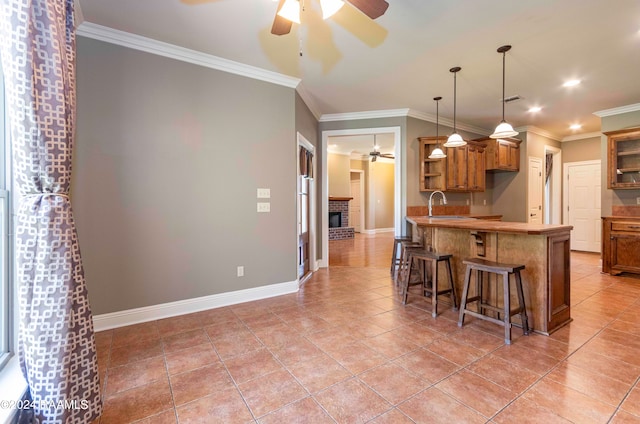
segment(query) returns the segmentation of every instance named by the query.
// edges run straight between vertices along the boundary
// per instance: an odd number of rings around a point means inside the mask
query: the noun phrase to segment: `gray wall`
[[[296,280],[296,135],[297,126],[314,143],[313,121],[299,113],[295,90],[80,37],[77,48],[78,115],[72,196],[93,313],[99,314]],[[271,213],[256,214],[256,188],[271,188]],[[236,277],[237,265],[245,266],[245,277]]]
[[[612,205],[623,205],[627,206],[636,205],[636,198],[640,196],[640,190],[636,189],[615,190],[607,189],[607,160],[608,156],[607,151],[607,138],[604,134],[601,139],[601,154],[603,159],[602,174],[602,186],[601,209],[602,216],[608,216],[612,214]],[[604,132],[640,126],[640,111],[635,111],[607,117],[603,117],[601,121],[601,130]]]
[[[580,162],[584,161],[601,160],[601,153],[600,149],[601,145],[601,137],[593,137],[591,138],[564,142],[561,144],[562,154],[562,159],[563,163]],[[606,160],[602,162],[606,166]]]

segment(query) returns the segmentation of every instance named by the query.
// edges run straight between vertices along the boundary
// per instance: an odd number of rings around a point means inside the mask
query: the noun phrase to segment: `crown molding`
[[[374,119],[396,117],[410,117],[434,123],[436,123],[436,116],[431,114],[407,108],[402,109],[380,110],[347,113],[323,114],[319,120],[320,122],[337,121],[343,121],[365,119]],[[456,123],[456,128],[466,131],[483,135],[488,135],[491,133],[487,129],[461,123]],[[445,118],[440,117],[439,122],[445,126],[453,127],[453,121]]]
[[[599,117],[605,117],[617,115],[625,113],[632,112],[640,111],[640,103],[635,103],[637,104],[633,104],[610,109],[603,110],[594,112],[593,114]]]
[[[572,135],[562,138],[561,142],[580,140],[590,138],[594,138],[598,137],[598,138],[602,136],[602,132],[593,132],[589,133],[585,133]]]
[[[374,119],[394,117],[404,117],[408,116],[409,109],[393,109],[391,110],[387,110],[367,111],[346,113],[324,114],[319,119],[320,122],[338,121],[344,121],[364,119]]]
[[[546,130],[539,128],[535,126],[521,126],[523,127],[519,127],[515,128],[516,131],[521,132],[529,132],[534,133],[538,135],[552,139],[556,141],[562,141],[563,139],[562,137],[552,133]]]
[[[226,72],[291,88],[296,88],[301,80],[293,77],[211,55],[133,34],[84,21],[77,29],[77,34],[85,37],[118,45],[153,54]]]
[[[457,129],[482,135],[488,135],[492,133],[487,129],[463,123],[456,122],[456,129]],[[429,122],[436,123],[437,120],[435,115],[411,109],[409,109],[408,116],[425,121]],[[439,117],[438,121],[441,124],[453,128],[453,121],[447,118]]]

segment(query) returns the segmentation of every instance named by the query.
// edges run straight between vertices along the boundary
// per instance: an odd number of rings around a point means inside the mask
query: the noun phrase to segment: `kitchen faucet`
[[[428,207],[429,217],[432,217],[432,200],[433,196],[437,193],[439,193],[441,194],[443,199],[443,203],[446,205],[447,204],[447,200],[445,194],[441,191],[433,191],[429,198]]]

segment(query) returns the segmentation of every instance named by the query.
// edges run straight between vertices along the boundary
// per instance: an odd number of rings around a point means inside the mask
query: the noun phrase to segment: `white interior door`
[[[601,184],[601,162],[581,162],[567,164],[567,179],[568,203],[567,208],[568,224],[573,226],[571,233],[571,246],[572,250],[595,252],[601,252],[601,206],[600,202]]]
[[[362,232],[361,227],[361,200],[362,182],[360,173],[352,172],[351,175],[351,197],[353,197],[350,203],[349,216],[349,225],[354,228],[354,232]]]
[[[543,163],[541,158],[530,157],[528,171],[529,169],[528,192],[528,223],[541,224],[543,216],[542,206],[543,192]]]

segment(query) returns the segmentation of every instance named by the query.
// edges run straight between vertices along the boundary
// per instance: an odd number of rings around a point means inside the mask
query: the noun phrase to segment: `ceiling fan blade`
[[[348,0],[351,4],[361,11],[371,19],[375,19],[383,15],[386,11],[390,4],[385,0]]]
[[[395,159],[395,157],[391,154],[382,154],[379,156],[390,159]]]
[[[284,35],[288,34],[291,30],[292,22],[287,19],[282,17],[276,13],[272,26],[271,33],[275,35]],[[285,1],[286,0],[280,0],[276,11],[280,11]]]
[[[377,158],[377,155],[373,155],[375,156],[373,156],[372,155],[371,162],[376,162]]]

